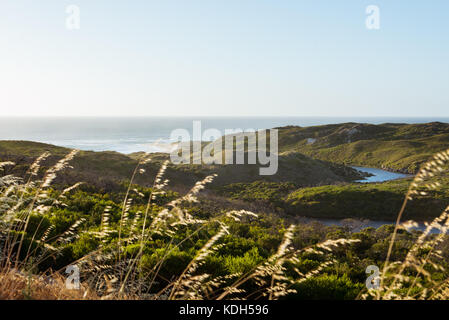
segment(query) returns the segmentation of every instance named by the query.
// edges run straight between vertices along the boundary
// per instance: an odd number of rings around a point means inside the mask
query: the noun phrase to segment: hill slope
[[[214,181],[215,186],[239,182],[250,182],[262,179],[267,181],[282,182],[286,181],[294,183],[298,186],[312,186],[353,181],[360,178],[359,173],[349,167],[320,160],[316,160],[296,152],[280,156],[278,173],[272,176],[259,176],[259,165],[169,165],[166,176],[171,182],[171,186],[180,189],[190,188],[195,182],[212,173],[217,173],[218,177]],[[138,162],[135,154],[129,156],[115,152],[103,152],[81,151],[70,164],[74,167],[58,175],[56,183],[66,185],[82,181],[105,190],[113,190],[122,181],[129,180]],[[30,164],[45,151],[51,152],[51,156],[42,165],[47,168],[70,151],[69,149],[46,144],[27,141],[0,141],[0,161],[10,160],[17,163],[12,172],[5,172],[24,176]],[[162,162],[169,158],[168,154],[150,154],[151,160],[143,166],[145,173],[136,177],[136,182],[147,186],[151,184]]]
[[[420,165],[427,160],[435,153],[449,148],[449,124],[436,122],[424,124],[384,124],[378,125],[351,123],[308,127],[300,127],[292,126],[279,128],[279,144],[280,152],[300,152],[314,158],[338,163],[390,169],[390,170],[411,173],[416,173]]]

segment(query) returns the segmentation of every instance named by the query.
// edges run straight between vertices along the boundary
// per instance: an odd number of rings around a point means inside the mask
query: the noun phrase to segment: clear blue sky
[[[418,1],[300,0],[144,0],[116,1],[94,0],[1,0],[0,5],[0,115],[76,115],[137,116],[141,115],[268,116],[449,116],[449,0]],[[66,7],[71,4],[79,5],[81,30],[69,30],[65,27]],[[378,5],[380,9],[380,30],[367,30],[365,25],[367,5]]]

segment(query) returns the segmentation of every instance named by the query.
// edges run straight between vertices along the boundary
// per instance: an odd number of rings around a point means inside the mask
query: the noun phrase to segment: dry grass
[[[0,197],[9,207],[1,216],[0,294],[0,299],[213,299],[278,299],[295,292],[292,286],[319,274],[335,262],[332,254],[335,247],[349,245],[358,241],[345,239],[329,240],[309,247],[298,249],[291,245],[297,226],[291,225],[286,231],[277,251],[268,259],[245,274],[235,274],[222,277],[215,277],[198,271],[208,256],[212,254],[221,246],[220,239],[229,232],[228,220],[243,223],[248,219],[257,219],[257,214],[243,210],[232,210],[207,220],[199,219],[184,210],[182,204],[197,202],[198,193],[217,176],[211,175],[198,182],[183,196],[170,202],[154,215],[152,210],[154,201],[164,193],[169,181],[163,179],[168,163],[164,163],[157,174],[144,211],[140,212],[130,219],[129,212],[133,200],[131,186],[135,177],[145,171],[141,166],[148,161],[147,155],[143,155],[133,173],[129,187],[123,200],[120,221],[118,230],[111,230],[109,208],[104,209],[99,232],[86,231],[101,240],[101,246],[75,262],[84,276],[80,291],[66,288],[64,276],[57,272],[49,272],[39,275],[33,274],[36,265],[42,261],[58,254],[61,249],[55,245],[70,242],[79,237],[78,227],[85,221],[79,220],[50,243],[48,237],[49,229],[38,239],[36,230],[31,236],[31,242],[39,245],[42,250],[38,252],[30,246],[24,250],[25,233],[32,215],[41,215],[64,202],[65,194],[76,188],[79,184],[66,188],[59,197],[48,204],[48,189],[58,172],[69,167],[69,162],[77,154],[74,150],[48,170],[41,181],[34,181],[42,161],[50,155],[44,154],[31,165],[28,176],[23,180],[9,176],[0,177]],[[422,168],[411,185],[396,223],[381,277],[381,287],[377,290],[368,290],[361,298],[394,299],[446,299],[449,294],[449,279],[437,282],[431,278],[431,269],[441,270],[438,246],[443,239],[449,226],[449,208],[433,221],[412,247],[404,261],[389,262],[398,229],[411,227],[415,222],[400,223],[407,205],[414,197],[425,196],[438,188],[437,176],[444,171],[444,166],[449,160],[449,150],[438,154]],[[178,275],[160,292],[148,295],[169,253],[202,230],[214,225],[219,230],[197,252],[195,256],[182,273]],[[172,239],[166,243],[166,253],[146,277],[140,277],[142,259],[145,246],[156,235]],[[285,274],[285,263],[297,263],[299,255],[305,252],[311,252],[323,256],[323,263],[305,275],[296,269],[297,277],[293,280]],[[173,240],[179,230],[186,226],[194,226],[196,230],[185,239],[175,244]],[[136,254],[128,255],[124,248],[131,244],[137,244],[139,249]],[[253,292],[247,292],[244,288],[249,281],[259,288]],[[441,232],[438,236],[431,236],[430,231],[435,228]],[[13,164],[0,162],[0,170]],[[110,241],[114,232],[118,234],[117,241]],[[422,248],[426,248],[426,254],[422,256]],[[136,192],[135,196],[140,197],[144,195]]]
[[[0,300],[85,300],[95,300],[100,298],[95,293],[86,286],[82,285],[79,290],[69,289],[66,286],[65,282],[66,278],[56,273],[52,274],[51,277],[47,277],[32,275],[26,275],[14,269],[0,271]]]
[[[447,299],[449,295],[449,279],[437,280],[432,278],[432,271],[445,271],[442,262],[443,258],[438,247],[443,241],[449,229],[449,207],[430,223],[426,223],[426,228],[409,250],[403,261],[389,262],[399,228],[408,230],[418,224],[414,221],[401,222],[402,217],[407,208],[407,204],[417,197],[428,196],[442,185],[438,182],[438,177],[446,172],[449,161],[449,149],[442,152],[435,154],[433,158],[422,166],[409,188],[398,216],[393,234],[391,238],[386,260],[384,264],[380,279],[380,287],[376,289],[371,289],[360,297],[368,299],[372,298],[386,300],[420,300]],[[431,234],[435,229],[439,232],[437,236]]]
[[[54,241],[50,242],[48,238],[51,226],[39,240],[35,230],[30,241],[36,243],[43,249],[39,254],[29,246],[24,255],[24,245],[25,235],[32,215],[41,215],[64,202],[65,194],[78,187],[79,183],[64,190],[59,198],[48,204],[48,189],[58,172],[69,167],[69,162],[77,154],[74,150],[48,170],[41,181],[34,181],[40,168],[40,163],[50,155],[46,152],[31,165],[28,178],[24,182],[12,177],[2,177],[1,198],[9,201],[9,208],[2,216],[2,236],[3,244],[0,268],[1,282],[1,298],[6,299],[162,299],[213,299],[254,297],[254,293],[248,292],[241,288],[247,281],[255,281],[261,284],[256,296],[276,299],[293,291],[289,288],[292,284],[284,274],[284,262],[293,260],[299,252],[290,247],[295,225],[288,229],[278,250],[270,259],[247,274],[235,274],[217,278],[197,271],[203,265],[207,257],[220,247],[220,239],[230,231],[226,221],[235,221],[243,223],[249,219],[257,219],[257,215],[247,210],[232,210],[207,220],[199,219],[184,210],[181,204],[198,202],[197,196],[217,175],[211,175],[198,182],[183,196],[170,202],[155,215],[151,214],[153,203],[157,197],[164,194],[168,181],[163,178],[169,162],[163,164],[155,178],[151,193],[148,198],[145,211],[135,215],[133,220],[129,219],[129,211],[132,201],[131,195],[132,191],[129,186],[123,201],[119,230],[111,230],[109,208],[104,209],[99,232],[86,231],[101,241],[100,247],[73,263],[79,267],[84,279],[80,290],[70,290],[65,287],[64,277],[56,272],[47,272],[48,277],[32,274],[32,270],[42,261],[58,254],[61,249],[54,244],[70,242],[79,237],[78,227],[85,221],[79,220]],[[218,228],[218,232],[207,241],[182,273],[173,280],[159,293],[147,295],[150,290],[168,255],[173,250],[202,230],[214,225]],[[173,239],[166,244],[170,249],[154,267],[149,276],[142,278],[138,276],[141,272],[141,261],[146,243],[156,235],[161,235]],[[194,226],[197,230],[175,245],[173,240],[179,229],[188,225]],[[143,155],[132,175],[130,187],[137,174],[144,172],[142,165],[148,162],[147,155]],[[140,249],[135,255],[129,257],[123,248],[130,244],[138,244]],[[315,250],[322,254],[329,249],[328,242],[304,250]],[[111,241],[110,235],[118,231],[118,241]],[[321,270],[302,276],[306,278],[312,276]],[[1,163],[1,168],[14,163]],[[342,240],[331,245],[345,244]],[[140,223],[142,226],[140,230],[135,227]],[[137,192],[135,196],[144,196]]]

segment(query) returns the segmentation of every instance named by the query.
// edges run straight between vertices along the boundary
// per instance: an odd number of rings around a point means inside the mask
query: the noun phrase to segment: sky
[[[1,0],[0,5],[0,116],[292,116],[408,116],[449,117],[449,0],[418,1],[304,0],[143,0],[117,1],[92,0]],[[366,7],[373,4],[379,8],[379,29],[368,29]],[[66,11],[69,5],[76,5],[79,10],[79,29],[67,29],[67,19],[73,16]]]

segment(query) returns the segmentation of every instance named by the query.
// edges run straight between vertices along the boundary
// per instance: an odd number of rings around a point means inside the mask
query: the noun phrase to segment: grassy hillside
[[[338,163],[382,168],[409,173],[416,173],[420,165],[427,160],[435,153],[449,148],[449,124],[436,122],[424,124],[385,124],[379,125],[348,123],[333,125],[316,126],[303,128],[294,126],[279,128],[279,140],[280,152],[300,152],[314,158]]]
[[[321,160],[315,160],[299,153],[291,153],[280,157],[278,173],[272,176],[259,176],[259,165],[169,165],[166,175],[174,189],[184,189],[189,188],[197,181],[212,173],[218,173],[217,177],[213,185],[222,185],[240,182],[250,182],[260,179],[276,182],[292,182],[299,186],[311,186],[351,181],[355,179],[360,179],[360,174],[351,168]],[[67,170],[58,176],[56,184],[64,185],[76,183],[81,181],[108,191],[117,189],[120,183],[130,179],[141,154],[126,155],[115,152],[103,152],[81,151],[71,163],[73,169]],[[30,164],[37,157],[46,151],[51,152],[51,156],[44,162],[43,170],[69,152],[69,149],[46,144],[26,141],[0,141],[0,160],[4,161],[9,160],[16,162],[16,166],[11,169],[13,174],[24,176]],[[136,176],[136,182],[144,186],[150,186],[162,161],[169,159],[168,154],[150,154],[151,161],[140,167],[145,169],[144,173]]]
[[[250,183],[242,183],[232,184],[218,188],[216,193],[232,199],[239,199],[252,203],[255,207],[266,208],[271,211],[282,212],[292,216],[300,216],[316,218],[340,219],[349,218],[394,221],[400,209],[412,179],[402,179],[383,183],[374,183],[364,184],[360,183],[322,186],[306,188],[297,188],[294,184],[282,183],[269,183],[261,181]],[[412,219],[420,221],[426,221],[439,215],[449,204],[449,179],[445,177],[438,180],[442,185],[439,189],[426,196],[417,197],[409,203],[405,212],[404,219]]]
[[[407,179],[375,184],[351,184],[339,186],[326,186],[300,189],[291,193],[285,198],[286,210],[290,214],[321,218],[330,218],[335,219],[348,217],[375,220],[381,220],[394,221],[400,209],[411,180]],[[404,214],[404,220],[411,219],[421,221],[427,221],[431,218],[439,216],[444,209],[449,205],[449,181],[446,179],[439,190],[427,196],[418,197],[409,203]]]
[[[223,199],[247,202],[263,211],[283,212],[293,216],[304,216],[324,218],[363,218],[387,220],[394,220],[401,205],[410,180],[401,180],[378,184],[347,184],[361,177],[353,170],[344,164],[378,167],[413,173],[436,152],[449,148],[449,125],[441,123],[415,124],[385,124],[379,125],[346,123],[342,124],[308,127],[287,126],[279,129],[279,168],[277,174],[272,176],[259,176],[259,165],[169,165],[166,175],[173,190],[183,192],[190,188],[197,181],[213,173],[219,174],[209,189]],[[81,151],[70,164],[74,167],[59,175],[56,184],[67,185],[81,181],[107,192],[123,188],[123,182],[129,180],[142,153],[126,155],[115,152],[101,152]],[[5,174],[11,173],[23,176],[31,162],[46,150],[53,154],[44,164],[48,166],[67,153],[69,149],[40,143],[21,141],[0,141],[0,160],[12,160],[18,164],[13,169],[5,168]],[[425,220],[440,213],[449,202],[448,180],[444,179],[441,191],[431,196],[417,200],[406,210],[406,218]],[[150,186],[162,161],[169,158],[168,154],[150,154],[151,160],[143,166],[145,172],[136,176],[135,182],[145,187]],[[210,190],[207,196],[214,198]]]

